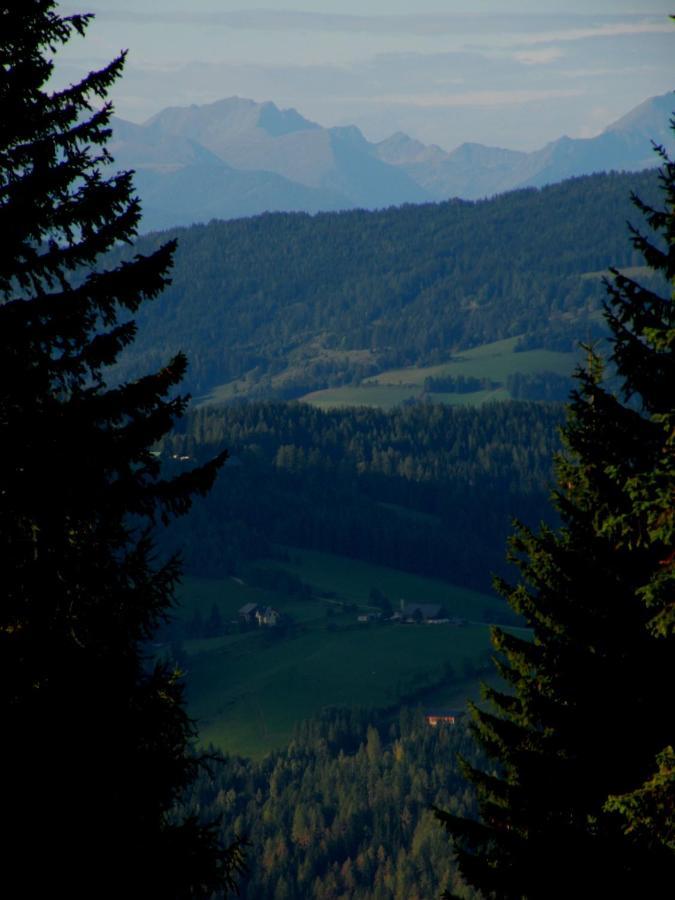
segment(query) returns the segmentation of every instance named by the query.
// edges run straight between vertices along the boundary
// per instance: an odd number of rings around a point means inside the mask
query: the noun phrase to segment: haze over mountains
[[[354,208],[373,209],[403,204],[444,200],[453,197],[477,199],[521,187],[541,186],[579,175],[611,170],[637,171],[658,164],[651,146],[652,138],[672,152],[675,145],[668,123],[674,96],[670,93],[645,101],[592,139],[572,139],[565,136],[531,153],[467,143],[448,153],[436,145],[425,145],[400,132],[379,143],[370,143],[355,126],[326,128],[304,118],[295,109],[281,110],[273,102],[260,103],[235,97],[202,106],[168,107],[140,126],[117,118],[113,120],[114,138],[110,146],[117,167],[136,169],[135,183],[144,208],[143,230],[208,221],[213,218],[230,219],[271,211],[330,211]]]

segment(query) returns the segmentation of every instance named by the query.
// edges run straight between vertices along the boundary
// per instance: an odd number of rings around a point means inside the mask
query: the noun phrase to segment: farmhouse
[[[274,608],[253,603],[248,603],[239,609],[238,615],[240,620],[247,624],[252,624],[256,623],[259,626],[273,627],[278,625],[282,618],[282,614]]]
[[[459,710],[438,709],[436,710],[429,710],[425,712],[425,720],[429,726],[435,727],[440,724],[456,725],[460,716],[464,714]]]
[[[382,612],[369,612],[364,614],[359,614],[357,617],[357,621],[361,623],[367,623],[377,621],[382,619]]]
[[[239,609],[238,614],[239,619],[247,623],[251,623],[255,620],[256,614],[259,608],[258,604],[252,603],[247,603]]]
[[[281,613],[272,607],[257,607],[255,614],[255,618],[259,626],[275,627],[279,624],[281,617]]]
[[[439,620],[443,617],[443,607],[439,604],[407,603],[402,600],[401,604],[400,619],[407,622]]]

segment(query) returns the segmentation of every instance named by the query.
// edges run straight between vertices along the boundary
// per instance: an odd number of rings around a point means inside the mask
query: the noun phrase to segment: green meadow
[[[501,383],[505,381],[509,375],[517,373],[530,374],[539,371],[551,371],[562,375],[571,373],[576,359],[576,354],[539,349],[520,352],[513,351],[519,338],[513,337],[464,351],[449,362],[434,366],[421,368],[413,367],[389,370],[376,376],[368,381],[380,384],[409,384],[421,387],[426,377],[438,377],[450,375],[461,375],[475,377],[485,377]]]
[[[291,571],[313,587],[312,597],[304,600],[249,586],[244,572],[240,579],[185,578],[179,594],[179,614],[187,618],[197,609],[205,616],[215,602],[225,619],[235,618],[239,608],[247,602],[267,603],[292,616],[295,626],[283,635],[273,629],[258,628],[209,639],[184,642],[189,713],[197,720],[201,744],[212,743],[226,751],[259,757],[289,741],[296,723],[332,705],[391,707],[407,700],[460,705],[476,692],[475,668],[484,664],[489,654],[489,627],[485,622],[505,608],[502,600],[438,581],[334,555],[288,548],[289,562],[264,560],[254,565]],[[467,619],[467,625],[400,625],[389,623],[358,624],[357,613],[371,609],[369,594],[374,587],[388,596],[395,608],[401,598],[414,602],[443,603],[449,615]],[[440,685],[450,666],[455,675],[447,685]]]
[[[309,403],[321,409],[337,409],[358,406],[370,406],[388,410],[401,403],[413,399],[419,395],[419,389],[408,385],[382,385],[371,382],[360,385],[351,385],[315,391],[309,393],[300,398],[304,402]]]
[[[520,352],[513,352],[518,338],[512,337],[465,351],[448,362],[430,367],[410,367],[387,370],[359,384],[311,392],[302,397],[303,401],[325,409],[362,405],[389,409],[402,402],[419,398],[425,379],[458,376],[490,379],[497,385],[494,389],[463,393],[433,393],[434,400],[452,405],[480,405],[486,402],[511,399],[505,384],[509,376],[518,373],[526,375],[545,371],[570,376],[578,360],[578,354],[539,349]]]
[[[551,372],[562,375],[570,375],[579,359],[578,354],[551,351],[543,349],[513,352],[519,337],[512,337],[464,351],[446,363],[425,367],[409,367],[388,370],[359,383],[313,391],[301,396],[301,400],[323,409],[336,409],[357,406],[370,406],[388,410],[403,402],[417,399],[422,391],[426,377],[460,376],[489,379],[496,383],[495,388],[467,393],[445,392],[433,392],[433,399],[444,404],[478,406],[484,403],[511,399],[505,384],[509,376],[518,373],[526,375],[541,372]],[[257,382],[246,375],[238,379],[216,386],[198,400],[197,407],[229,402],[238,397],[246,397],[258,388]],[[289,362],[289,368],[270,379],[270,387],[274,389],[282,388],[288,380],[302,375],[302,366]],[[356,362],[367,358],[367,351],[350,351],[335,355],[323,350],[308,359],[321,360],[335,357]],[[588,277],[599,278],[605,273],[588,273]]]

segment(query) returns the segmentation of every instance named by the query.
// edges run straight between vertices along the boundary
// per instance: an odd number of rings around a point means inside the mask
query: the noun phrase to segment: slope
[[[458,201],[375,212],[354,211],[319,215],[278,214],[231,222],[217,222],[176,232],[179,244],[172,284],[154,304],[138,313],[139,337],[119,374],[125,377],[147,367],[174,350],[185,349],[192,364],[186,381],[196,397],[228,382],[246,396],[299,396],[312,390],[358,381],[394,367],[439,364],[459,350],[522,334],[528,349],[571,350],[576,340],[597,334],[596,315],[604,296],[600,278],[587,273],[600,273],[612,262],[626,267],[635,262],[625,240],[625,220],[630,216],[630,189],[648,198],[655,192],[655,175],[644,174],[592,176],[541,189],[522,191],[475,203]],[[150,250],[165,238],[151,234],[139,240],[134,250],[118,250],[117,255]],[[282,388],[273,383],[284,375]]]

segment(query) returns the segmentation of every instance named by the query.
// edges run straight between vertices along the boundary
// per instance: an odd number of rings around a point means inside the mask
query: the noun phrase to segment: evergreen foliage
[[[449,768],[448,762],[459,750],[478,765],[482,758],[463,725],[430,727],[421,710],[404,707],[395,715],[360,709],[328,708],[317,717],[299,724],[290,743],[258,760],[229,756],[212,780],[204,772],[195,783],[185,804],[210,816],[225,812],[222,840],[227,843],[236,831],[249,834],[256,863],[241,883],[242,900],[338,900],[431,900],[447,887],[462,891],[463,900],[473,900],[478,894],[462,886],[455,861],[447,854],[447,840],[432,816],[431,804],[441,804],[461,815],[475,815],[475,800],[457,767]]]
[[[188,897],[229,885],[241,861],[239,845],[223,853],[212,826],[173,813],[176,801],[195,776],[198,763],[189,749],[194,729],[184,710],[178,673],[152,663],[145,648],[156,626],[166,618],[179,568],[176,558],[162,565],[154,557],[151,530],[155,521],[188,511],[193,493],[208,491],[225,453],[180,477],[165,479],[151,448],[182,413],[187,399],[170,395],[185,373],[186,359],[179,355],[157,372],[108,390],[105,371],[136,335],[130,317],[144,300],[156,297],[166,284],[175,244],[171,242],[108,270],[96,271],[99,255],[134,237],[140,214],[129,171],[104,178],[111,107],[105,95],[123,68],[124,54],[61,92],[48,90],[55,52],[75,34],[84,35],[90,15],[58,16],[53,0],[24,0],[0,5],[0,426],[0,519],[3,601],[0,616],[0,691],[4,736],[3,809],[6,826],[3,880],[22,895]]]
[[[613,345],[612,359],[624,389],[618,397],[603,385],[603,361],[590,348],[587,368],[579,373],[564,432],[565,452],[557,461],[558,488],[553,498],[563,524],[558,532],[544,528],[536,534],[520,526],[511,546],[524,580],[516,588],[500,583],[501,591],[534,630],[530,643],[496,629],[493,641],[499,655],[498,666],[511,691],[485,690],[494,710],[473,710],[473,730],[496,766],[487,771],[465,766],[477,790],[482,822],[470,822],[441,811],[438,815],[453,836],[463,878],[490,898],[543,898],[581,896],[661,896],[673,874],[673,732],[671,716],[673,608],[673,385],[675,381],[675,308],[673,302],[614,270],[606,312]],[[672,284],[675,273],[675,165],[664,156],[660,179],[665,206],[658,208],[632,197],[653,231],[650,237],[632,228],[633,243],[649,267]]]
[[[658,195],[654,172],[598,174],[543,188],[518,191],[477,203],[458,201],[381,210],[317,214],[280,213],[141,236],[135,249],[148,254],[169,236],[179,236],[173,282],[157,302],[139,311],[140,335],[121,363],[128,375],[158,364],[161,348],[185,349],[192,363],[185,383],[196,397],[230,380],[246,377],[237,388],[251,398],[293,399],[311,390],[350,383],[394,366],[439,364],[457,350],[523,334],[520,349],[575,350],[578,342],[606,333],[598,319],[604,295],[600,276],[612,263],[623,268],[638,264],[641,258],[624,240],[624,222],[630,214],[629,192],[632,188],[648,199]]]
[[[323,411],[301,403],[251,403],[242,405],[199,409],[179,423],[184,433],[172,435],[163,442],[163,452],[177,468],[185,465],[180,456],[207,460],[221,445],[230,448],[233,457],[206,500],[164,533],[168,545],[184,548],[186,572],[223,576],[237,572],[241,561],[273,555],[273,543],[327,551],[444,579],[452,583],[489,591],[491,572],[508,573],[502,554],[513,514],[533,525],[549,513],[548,496],[552,475],[551,458],[559,446],[558,428],[562,422],[562,406],[530,403],[495,403],[476,408],[454,408],[432,403],[398,408],[389,412],[365,408]]]

